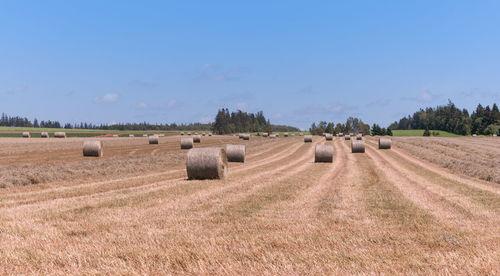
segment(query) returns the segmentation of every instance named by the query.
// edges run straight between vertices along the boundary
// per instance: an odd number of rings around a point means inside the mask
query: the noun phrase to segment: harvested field
[[[81,154],[84,138],[49,139],[4,138],[0,140],[0,248],[0,274],[311,274],[366,274],[371,273],[396,274],[500,274],[500,181],[499,140],[492,138],[459,138],[393,137],[391,150],[378,150],[378,139],[367,137],[365,154],[351,154],[351,141],[336,139],[326,142],[323,137],[313,136],[311,143],[304,143],[303,136],[275,139],[255,137],[245,142],[246,150],[245,163],[230,163],[226,180],[186,180],[186,151],[179,148],[180,135],[161,137],[158,145],[150,146],[147,137],[99,138],[105,148],[105,157],[86,159]],[[242,142],[234,136],[206,136],[198,147],[219,147]],[[333,163],[313,163],[316,144],[328,144],[334,147]]]

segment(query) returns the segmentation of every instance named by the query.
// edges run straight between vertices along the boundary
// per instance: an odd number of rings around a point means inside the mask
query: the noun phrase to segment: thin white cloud
[[[120,96],[116,93],[108,93],[101,97],[97,97],[92,100],[96,103],[112,103],[117,101],[119,97]]]

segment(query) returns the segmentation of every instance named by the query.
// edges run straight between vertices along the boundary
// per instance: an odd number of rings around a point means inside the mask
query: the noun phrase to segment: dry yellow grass
[[[314,137],[312,143],[304,143],[301,137],[270,140],[256,137],[246,143],[247,153],[245,163],[229,163],[229,176],[223,181],[186,181],[185,154],[178,147],[178,137],[164,137],[157,149],[149,147],[143,137],[105,140],[106,154],[102,160],[81,160],[81,139],[72,147],[72,139],[59,140],[53,146],[54,155],[46,162],[44,147],[27,140],[23,150],[8,148],[22,139],[0,139],[1,148],[7,155],[0,153],[0,172],[21,175],[30,171],[48,171],[61,176],[46,179],[43,184],[18,186],[8,182],[0,191],[0,274],[318,274],[496,274],[500,273],[500,189],[494,181],[485,181],[472,174],[467,177],[411,152],[414,147],[431,148],[438,158],[456,158],[440,147],[450,147],[447,139],[436,140],[439,146],[420,145],[418,139],[394,139],[392,151],[379,151],[375,140],[367,139],[366,155],[350,154],[350,141],[336,140],[330,143],[335,149],[334,163],[313,164],[315,144],[324,143],[320,137]],[[202,146],[218,146],[237,142],[238,137],[206,137]],[[487,148],[478,146],[465,149],[472,159],[489,155]],[[110,171],[105,176],[84,174],[102,166]],[[13,166],[6,166],[9,160],[21,155],[27,158]]]

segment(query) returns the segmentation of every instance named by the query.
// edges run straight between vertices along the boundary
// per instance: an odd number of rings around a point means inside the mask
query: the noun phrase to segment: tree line
[[[336,124],[332,122],[320,121],[318,124],[314,123],[311,126],[309,130],[313,135],[321,135],[324,133],[330,133],[335,135],[339,133],[361,133],[369,135],[370,133],[370,126],[362,121],[361,119],[353,117],[349,117],[345,123],[338,123]],[[381,135],[386,135],[384,129],[384,134],[378,134]],[[373,126],[378,126],[377,124]]]
[[[438,106],[435,108],[430,107],[425,109],[421,109],[410,116],[404,117],[388,126],[391,129],[403,130],[408,129],[425,129],[440,130],[462,135],[469,135],[473,134],[484,135],[500,134],[500,112],[496,102],[491,106],[483,107],[480,103],[470,116],[467,109],[459,109],[449,100],[448,104],[443,106]]]
[[[268,119],[266,119],[262,111],[255,113],[248,113],[240,110],[230,113],[226,107],[218,110],[212,130],[217,134],[226,134],[248,132],[266,132],[270,133],[275,132],[286,132],[299,131],[299,129],[294,127],[279,125],[272,125]]]

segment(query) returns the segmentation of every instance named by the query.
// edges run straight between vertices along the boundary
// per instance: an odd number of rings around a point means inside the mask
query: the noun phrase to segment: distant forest
[[[213,132],[217,134],[226,134],[246,132],[266,132],[270,133],[275,132],[286,132],[299,131],[299,129],[291,126],[272,125],[269,120],[265,118],[262,111],[255,113],[256,114],[244,112],[240,110],[230,113],[228,109],[223,109],[218,110],[213,127]]]
[[[388,135],[393,136],[391,129],[386,129],[381,127],[377,124],[373,124],[372,128],[367,124],[365,124],[360,118],[349,117],[345,123],[338,123],[336,124],[332,122],[320,121],[318,124],[314,123],[311,126],[309,130],[313,135],[321,135],[324,133],[337,134],[342,133],[346,134],[351,133],[362,133],[368,135]]]
[[[32,121],[24,117],[14,116],[9,116],[3,112],[0,121],[0,126],[17,127],[54,128],[77,129],[117,130],[131,130],[144,131],[148,130],[167,131],[212,131],[218,134],[226,134],[244,132],[271,132],[276,131],[280,132],[293,131],[300,131],[296,127],[277,125],[271,125],[268,119],[265,118],[262,111],[255,114],[240,111],[229,113],[228,109],[220,109],[213,123],[204,124],[200,123],[180,124],[174,123],[170,124],[130,123],[123,123],[108,125],[102,124],[98,125],[90,123],[77,123],[73,124],[67,123],[63,125],[57,121],[39,121],[36,118]]]
[[[459,109],[449,100],[448,104],[443,106],[438,106],[435,108],[420,109],[411,116],[405,117],[391,124],[388,129],[396,130],[417,129],[440,130],[462,135],[468,135],[472,134],[485,135],[500,134],[500,110],[495,102],[492,107],[489,106],[483,107],[480,103],[474,112],[470,115],[467,109]]]

